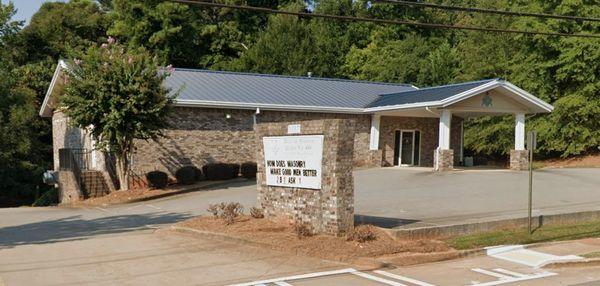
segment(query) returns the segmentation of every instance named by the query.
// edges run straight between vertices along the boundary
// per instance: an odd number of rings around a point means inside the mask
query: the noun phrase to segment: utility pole
[[[529,234],[532,234],[532,205],[533,183],[533,167],[532,169],[533,161],[533,153],[536,147],[536,135],[537,135],[535,131],[530,131],[527,135],[527,145],[529,160],[529,176],[528,211],[528,230]]]

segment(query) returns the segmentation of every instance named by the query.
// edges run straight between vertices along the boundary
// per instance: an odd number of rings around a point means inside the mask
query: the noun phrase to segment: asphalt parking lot
[[[390,226],[430,225],[459,223],[522,217],[527,216],[528,173],[505,170],[476,170],[436,173],[424,168],[384,168],[361,170],[355,172],[355,213],[370,218],[380,218]],[[535,171],[533,201],[534,215],[542,215],[593,210],[600,210],[600,169],[546,169]]]

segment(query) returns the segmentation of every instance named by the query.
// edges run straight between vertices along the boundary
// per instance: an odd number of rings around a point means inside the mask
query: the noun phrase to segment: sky
[[[24,20],[28,22],[31,17],[39,8],[44,2],[57,2],[57,0],[12,0],[17,10],[17,14],[14,16],[13,20]],[[2,4],[7,4],[10,0],[1,0]]]

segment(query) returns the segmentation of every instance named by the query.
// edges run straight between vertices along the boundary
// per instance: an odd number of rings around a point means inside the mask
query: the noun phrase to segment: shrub
[[[33,206],[37,207],[42,206],[47,206],[54,205],[58,204],[58,190],[57,188],[53,188],[43,193],[33,204]]]
[[[264,214],[262,209],[261,208],[251,207],[250,209],[250,213],[251,217],[258,219],[260,218],[264,218]]]
[[[300,222],[296,222],[294,225],[293,229],[299,239],[306,238],[304,237],[309,237],[313,235],[313,232],[311,228],[305,223]]]
[[[372,225],[362,225],[358,226],[351,232],[347,235],[347,240],[350,241],[356,241],[360,243],[363,243],[368,241],[372,241],[377,239],[377,236]]]
[[[220,218],[224,220],[225,224],[230,225],[235,223],[235,219],[239,216],[243,214],[243,206],[237,202],[233,202],[227,203],[222,202],[218,204],[210,204],[207,210],[216,218]]]
[[[175,176],[178,183],[181,184],[187,185],[188,184],[192,184],[196,181],[197,171],[195,170],[199,169],[194,166],[185,166],[180,168],[175,172]]]
[[[146,178],[150,187],[153,188],[157,189],[161,189],[166,187],[168,183],[168,176],[165,172],[159,171],[151,171],[146,174]]]
[[[232,179],[238,177],[239,171],[240,166],[237,164],[217,163],[208,164],[203,166],[202,170],[206,179],[209,180],[225,180]]]
[[[257,164],[253,162],[246,162],[241,164],[240,172],[242,177],[247,179],[251,179],[256,178],[257,168]]]
[[[203,181],[205,178],[203,173],[201,169],[196,167],[194,167],[195,175],[195,180],[198,181]]]

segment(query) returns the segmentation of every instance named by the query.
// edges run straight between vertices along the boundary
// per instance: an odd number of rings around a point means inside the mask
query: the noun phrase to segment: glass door
[[[399,159],[400,165],[414,165],[414,131],[402,131],[400,140],[401,144],[400,149],[401,150]]]

